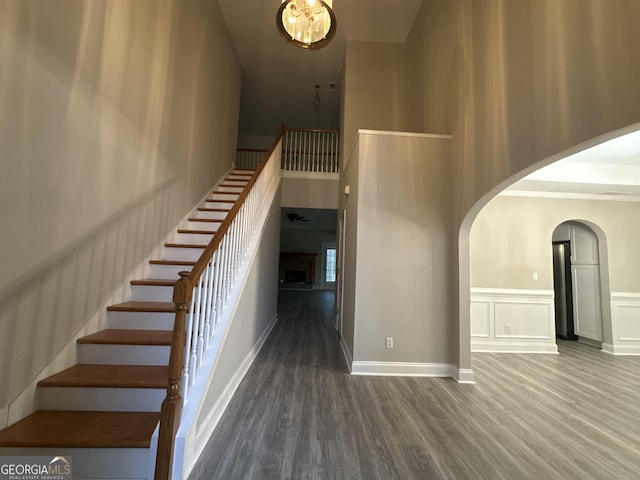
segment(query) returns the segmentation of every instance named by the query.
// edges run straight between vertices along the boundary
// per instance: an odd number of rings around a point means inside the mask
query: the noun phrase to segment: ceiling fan
[[[295,221],[299,221],[306,222],[310,221],[305,217],[294,212],[290,213],[287,213],[287,217],[291,224]]]

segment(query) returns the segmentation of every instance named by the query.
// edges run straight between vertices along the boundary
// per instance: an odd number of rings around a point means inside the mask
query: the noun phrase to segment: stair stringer
[[[276,304],[277,300],[277,271],[279,259],[280,199],[281,173],[277,159],[278,170],[268,188],[263,203],[270,205],[265,211],[260,222],[260,228],[248,249],[248,255],[241,268],[220,321],[217,327],[218,333],[213,336],[211,345],[205,355],[194,385],[190,387],[188,399],[183,408],[180,426],[175,440],[172,478],[179,479],[186,478],[194,466],[244,375],[252,363],[277,320]],[[255,279],[256,262],[261,254],[274,262],[272,275],[265,275],[271,280],[273,288],[273,310],[264,314],[267,320],[262,319],[263,326],[258,337],[247,350],[237,367],[232,367],[233,372],[225,372],[228,379],[223,381],[222,392],[215,396],[215,402],[211,408],[205,403],[218,376],[222,373],[219,368],[224,361],[225,350],[230,330],[238,320],[238,311],[244,294],[249,286],[248,282]],[[266,234],[276,235],[274,251],[261,252],[261,247],[266,238]],[[269,232],[269,228],[274,229],[275,224],[275,232]],[[232,354],[237,356],[238,352],[234,350]],[[155,436],[151,443],[157,443]]]
[[[7,427],[36,411],[39,407],[37,389],[38,382],[77,363],[78,339],[93,334],[107,327],[107,306],[126,301],[131,295],[131,280],[146,277],[149,270],[149,261],[161,256],[165,244],[176,240],[178,227],[187,222],[189,218],[195,215],[198,208],[205,203],[211,191],[216,189],[235,168],[231,167],[203,196],[168,232],[161,242],[153,248],[145,258],[136,265],[126,277],[124,282],[113,291],[109,298],[104,301],[94,315],[86,321],[82,328],[72,337],[51,361],[7,407],[5,412],[0,412],[0,429]],[[7,417],[5,421],[1,421],[3,417]]]

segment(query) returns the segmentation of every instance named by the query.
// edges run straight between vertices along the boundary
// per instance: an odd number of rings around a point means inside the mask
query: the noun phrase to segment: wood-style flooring
[[[473,354],[477,385],[458,385],[452,379],[349,376],[332,326],[333,296],[330,292],[306,291],[280,291],[279,321],[239,388],[189,479],[269,479],[401,480],[416,479],[640,479],[640,357],[615,357],[579,343],[561,342],[559,355],[525,354]]]

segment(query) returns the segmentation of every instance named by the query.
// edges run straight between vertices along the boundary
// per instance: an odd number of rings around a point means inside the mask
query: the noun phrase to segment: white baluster
[[[218,251],[213,253],[213,254],[207,270],[206,282],[207,284],[206,310],[205,315],[205,329],[204,333],[205,345],[205,351],[209,348],[211,333],[211,325],[213,310],[214,288],[213,284],[215,268],[215,263]]]
[[[200,307],[201,309],[200,298],[202,290],[201,279],[200,279],[194,289],[192,305],[194,309],[193,317],[191,338],[192,340],[191,347],[190,370],[190,381],[192,386],[195,382],[195,376],[198,365],[198,360],[197,356],[199,339],[200,319]]]
[[[199,298],[198,302],[199,306],[199,317],[197,333],[198,335],[197,350],[196,354],[197,360],[196,368],[199,369],[202,363],[205,345],[205,325],[207,312],[208,310],[206,301],[208,288],[207,283],[208,272],[210,268],[208,264],[200,279]]]
[[[216,251],[215,281],[214,279],[214,293],[213,295],[214,299],[213,326],[211,335],[215,334],[220,315],[220,294],[222,286],[222,277],[221,277],[223,253],[222,249],[222,245],[221,243]]]

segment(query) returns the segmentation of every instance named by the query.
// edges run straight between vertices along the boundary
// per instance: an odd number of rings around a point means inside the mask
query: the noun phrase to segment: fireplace
[[[280,257],[279,280],[281,287],[302,288],[312,288],[315,278],[315,267],[317,254],[311,253],[305,253],[281,252]]]

